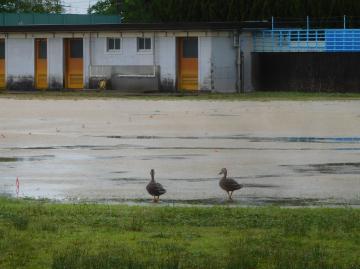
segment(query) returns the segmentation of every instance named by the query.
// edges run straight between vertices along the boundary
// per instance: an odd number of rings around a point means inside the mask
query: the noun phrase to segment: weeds
[[[29,222],[29,217],[27,215],[23,214],[18,214],[20,215],[13,215],[11,216],[11,220],[15,228],[19,230],[26,230],[28,228]]]
[[[0,98],[27,99],[48,99],[61,100],[96,99],[102,99],[115,98],[133,100],[184,100],[199,100],[222,101],[270,101],[274,100],[301,101],[326,100],[356,100],[360,99],[360,93],[334,93],[324,92],[320,93],[300,92],[293,91],[285,92],[253,92],[240,94],[232,93],[227,94],[211,93],[204,93],[200,92],[194,93],[187,92],[167,93],[139,94],[129,93],[125,93],[117,91],[104,91],[100,92],[94,91],[64,91],[36,91],[24,93],[9,92],[5,91],[0,91]]]

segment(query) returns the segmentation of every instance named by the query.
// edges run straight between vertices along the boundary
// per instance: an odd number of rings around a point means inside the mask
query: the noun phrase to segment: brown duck
[[[219,183],[220,187],[227,192],[230,201],[231,199],[232,201],[232,195],[235,190],[238,190],[242,188],[244,186],[242,185],[237,183],[234,179],[230,178],[227,178],[227,170],[226,168],[222,168],[220,173],[218,174],[223,176]]]
[[[154,177],[155,173],[154,169],[151,169],[150,176],[151,174],[151,180],[147,186],[146,187],[147,190],[149,194],[153,196],[153,202],[158,202],[160,198],[160,195],[162,195],[166,193],[166,191],[160,183],[155,182],[155,181]]]

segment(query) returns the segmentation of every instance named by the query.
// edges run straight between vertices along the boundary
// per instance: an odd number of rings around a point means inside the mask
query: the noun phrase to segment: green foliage
[[[190,1],[186,0],[123,0],[121,7],[119,1],[113,0],[100,0],[94,6],[90,8],[89,13],[112,14],[121,12],[126,22],[155,22],[198,21],[235,21],[268,19],[272,16],[286,18],[304,18],[307,16],[322,18],[336,17],[345,15],[352,16],[359,16],[360,12],[360,2],[357,0],[250,0],[194,0]]]
[[[88,9],[88,13],[91,14],[99,14],[108,15],[117,14],[119,10],[116,5],[117,2],[114,0],[101,0],[103,1],[98,1],[97,3],[93,5]]]
[[[60,0],[9,0],[11,1],[5,0],[0,0],[0,12],[13,13],[22,12],[27,13],[31,12],[38,13],[61,13],[63,12],[63,8]]]

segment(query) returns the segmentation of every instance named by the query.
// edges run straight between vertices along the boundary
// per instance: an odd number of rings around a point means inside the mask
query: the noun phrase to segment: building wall
[[[244,58],[243,61],[243,76],[244,74],[243,80],[244,92],[249,92],[254,91],[254,87],[252,81],[252,62],[253,42],[253,34],[250,32],[243,32],[240,36],[240,43],[241,49],[243,53]]]
[[[87,36],[83,38],[83,65],[84,65],[83,69],[83,73],[84,83],[83,83],[85,88],[89,88],[90,72],[91,61],[90,42],[90,38],[91,37]]]
[[[155,37],[155,43],[153,35],[147,35],[152,38],[152,50],[148,52],[137,52],[137,37],[121,37],[121,51],[114,53],[106,52],[106,47],[107,37],[91,37],[91,47],[91,63],[90,72],[92,77],[100,77],[110,79],[113,73],[118,73],[132,75],[148,75],[154,72],[154,67],[155,64],[161,89],[164,90],[171,91],[175,89],[176,77],[176,39],[174,36],[170,37]],[[109,34],[109,37],[120,37],[113,34]],[[142,81],[146,82],[147,80],[140,80],[138,77],[137,82],[140,83]]]
[[[61,38],[48,38],[48,78],[49,88],[54,89],[59,89],[63,88],[64,68],[64,58],[63,39]]]
[[[213,91],[226,93],[231,92],[236,92],[237,74],[236,64],[237,50],[233,45],[233,38],[230,36],[226,37],[212,37],[212,69]]]
[[[160,68],[160,77],[161,89],[167,91],[174,91],[176,88],[177,64],[176,41],[176,37],[159,37],[157,39],[155,51],[156,51],[156,63]]]
[[[124,66],[129,65],[153,65],[153,53],[151,52],[142,53],[137,51],[137,37],[125,37],[121,38],[121,49],[119,53],[111,53],[106,51],[106,43],[107,37],[101,37],[97,38],[92,36],[92,65],[104,65],[113,66],[120,65]],[[108,36],[111,37],[112,33]]]
[[[199,37],[199,60],[198,58],[199,64],[199,89],[202,91],[212,91],[213,87],[212,78],[212,38],[210,37]]]
[[[28,90],[33,88],[34,84],[34,71],[35,67],[34,58],[34,38],[7,38],[6,41],[6,66],[7,86],[9,89],[20,90]]]
[[[128,32],[130,33],[98,33],[86,34],[78,33],[74,34],[68,33],[26,35],[12,34],[6,40],[6,65],[8,86],[12,90],[17,84],[22,89],[34,88],[34,38],[48,38],[48,71],[49,87],[55,89],[63,87],[64,73],[64,38],[83,37],[84,65],[84,87],[97,87],[99,80],[105,78],[111,81],[112,74],[120,74],[118,81],[126,79],[126,85],[141,83],[149,85],[149,79],[155,80],[151,85],[167,91],[172,91],[176,89],[177,73],[177,37],[194,36],[198,37],[199,43],[199,57],[198,61],[199,73],[199,90],[217,92],[237,92],[237,81],[236,60],[237,50],[233,46],[233,36],[227,32],[217,33],[207,32],[191,32],[156,33],[155,40],[152,44],[152,52],[137,52],[137,37],[145,35],[154,39],[154,33]],[[251,75],[251,62],[252,38],[250,33],[245,33],[240,36],[245,60],[244,66],[245,70],[244,84],[246,92],[252,90]],[[109,53],[106,49],[107,37],[121,37],[121,51],[117,53]],[[141,75],[148,79],[140,79]]]

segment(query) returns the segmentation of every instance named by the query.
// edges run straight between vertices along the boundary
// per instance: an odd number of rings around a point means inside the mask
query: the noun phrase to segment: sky
[[[78,13],[83,14],[87,13],[87,10],[89,6],[89,4],[92,5],[96,3],[98,1],[96,0],[72,0],[74,1],[68,0],[64,0],[62,1],[65,7],[66,13],[71,13],[76,14]]]

